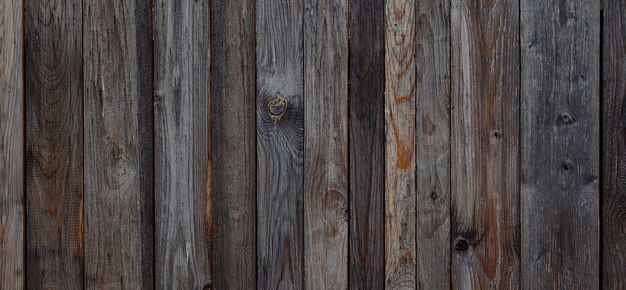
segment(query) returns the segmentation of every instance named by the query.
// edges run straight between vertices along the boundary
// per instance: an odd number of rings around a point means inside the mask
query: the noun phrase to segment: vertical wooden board
[[[599,94],[600,2],[591,0],[574,0],[552,1],[531,0],[522,2],[521,9],[521,211],[522,270],[521,281],[523,289],[599,289],[599,244]]]
[[[146,289],[153,288],[153,259],[152,132],[152,77],[151,2],[143,0],[116,2],[88,0],[84,3],[84,45],[83,49],[85,109],[84,127],[85,137],[85,205],[85,288],[90,289]]]
[[[626,1],[605,1],[603,13],[603,47],[602,74],[603,78],[602,115],[602,133],[601,145],[603,149],[602,172],[602,246],[602,289],[626,289],[626,279],[624,275],[626,271],[626,221],[626,149],[626,86]]]
[[[215,289],[256,289],[256,127],[255,123],[256,101],[255,75],[254,2],[250,0],[239,0],[235,1],[211,1],[211,57],[212,79],[211,83],[212,131],[212,188],[214,225],[213,240],[213,279]]]
[[[385,243],[386,289],[412,289],[416,287],[416,188],[416,165],[415,160],[416,138],[416,103],[415,98],[416,84],[415,51],[416,39],[415,28],[416,24],[415,17],[416,5],[414,0],[387,0],[385,4],[385,71],[386,75],[385,86],[386,90],[385,111],[386,144],[385,149],[385,204],[386,208],[385,217]]]
[[[417,208],[416,234],[417,254],[417,289],[450,289],[450,144],[450,9],[450,2],[446,0],[418,0],[417,5],[417,25],[416,62],[417,66],[416,107],[416,137],[417,143],[416,160],[417,188],[416,192]]]
[[[157,0],[154,4],[155,72],[155,90],[154,103],[155,125],[155,281],[156,289],[204,289],[211,286],[210,265],[210,235],[213,225],[211,209],[209,163],[209,125],[210,111],[208,95],[210,86],[209,81],[209,1],[182,0],[178,1]]]
[[[349,171],[350,178],[349,209],[349,288],[354,289],[383,289],[385,284],[384,253],[384,86],[385,82],[384,67],[384,0],[349,0],[349,65],[348,69],[349,79],[349,152],[350,156]]]
[[[517,0],[479,1],[452,0],[451,20],[452,52],[452,157],[451,240],[454,246],[451,265],[452,287],[456,289],[508,289],[518,287],[520,266],[519,249],[519,184],[518,180],[519,128],[519,6]]]
[[[27,289],[83,289],[83,130],[82,117],[83,113],[82,32],[82,1],[72,0],[60,0],[55,2],[25,1],[26,31],[25,39],[26,97],[26,144],[27,276]]]
[[[304,30],[305,76],[304,96],[305,104],[305,142],[304,191],[305,289],[348,289],[348,128],[348,94],[347,73],[348,67],[347,0],[305,0]]]
[[[304,116],[303,19],[304,11],[303,0],[276,1],[272,0],[258,0],[256,8],[257,74],[257,219],[257,275],[259,289],[302,289],[304,278],[304,238],[303,211],[304,175]]]
[[[24,245],[24,213],[23,209],[24,179],[24,143],[24,133],[23,68],[23,5],[23,1],[0,0],[0,289],[24,289],[25,276]]]

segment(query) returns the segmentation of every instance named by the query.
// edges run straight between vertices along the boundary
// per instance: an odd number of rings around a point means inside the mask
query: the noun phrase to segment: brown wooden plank
[[[384,251],[384,86],[385,82],[384,67],[384,17],[383,0],[350,0],[349,22],[349,117],[350,189],[349,198],[350,202],[349,251],[349,285],[351,289],[383,289],[385,284]]]
[[[27,289],[82,289],[83,285],[83,170],[83,129],[82,119],[83,113],[82,32],[82,6],[79,0],[60,0],[55,2],[25,1],[26,32],[25,36],[26,98],[26,174],[27,228]]]
[[[305,0],[304,30],[305,80],[304,92],[305,106],[305,117],[304,216],[305,289],[348,289],[348,129],[348,80],[347,76],[348,62],[347,0]]]
[[[416,46],[415,19],[416,5],[414,0],[390,0],[385,2],[385,65],[386,77],[385,86],[386,90],[385,113],[386,142],[385,151],[385,195],[386,206],[385,223],[385,242],[386,288],[391,289],[416,288],[416,282],[416,173],[415,151],[416,147],[416,103],[415,98],[416,80],[415,44]]]
[[[85,288],[90,289],[153,289],[153,252],[152,131],[152,75],[151,2],[143,0],[119,2],[112,1],[84,0],[84,45],[83,49],[84,71],[85,116],[84,120],[85,146],[84,178],[85,182]]]
[[[600,2],[590,0],[572,0],[552,1],[530,0],[521,2],[521,204],[522,275],[520,280],[523,289],[598,289],[600,257],[599,250],[599,97]]]
[[[24,73],[23,56],[23,1],[0,0],[0,289],[24,289],[25,283],[24,238],[24,165],[24,89],[23,77]]]
[[[450,2],[446,0],[418,0],[417,5],[417,42],[416,46],[417,76],[416,98],[417,146],[416,157],[417,191],[417,227],[416,231],[417,259],[417,289],[450,289],[450,140]]]
[[[213,277],[215,289],[256,289],[256,127],[255,122],[256,100],[255,75],[254,2],[250,0],[239,0],[235,1],[211,1],[211,51],[212,85],[211,92],[212,122],[212,190],[214,223],[213,242]]]
[[[211,286],[210,266],[211,262],[210,235],[213,225],[211,209],[209,163],[209,120],[210,116],[209,97],[209,23],[209,1],[182,0],[178,1],[157,0],[154,4],[155,80],[154,112],[155,116],[155,281],[156,289],[202,289]]]
[[[304,277],[303,269],[304,249],[303,233],[304,151],[304,115],[303,22],[304,8],[302,0],[275,1],[271,0],[258,0],[256,8],[257,74],[257,227],[257,275],[259,289],[302,289]]]
[[[453,249],[451,269],[453,289],[507,289],[519,287],[519,184],[518,180],[519,128],[519,5],[517,0],[483,1],[469,1],[453,0],[451,14],[452,58],[452,193],[451,220]]]

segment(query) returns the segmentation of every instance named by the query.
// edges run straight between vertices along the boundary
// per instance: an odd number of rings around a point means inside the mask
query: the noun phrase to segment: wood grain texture
[[[602,244],[602,289],[626,289],[626,244],[626,1],[605,1],[603,13],[603,41],[602,80],[603,84],[601,145],[603,149],[602,163]]]
[[[24,210],[24,87],[23,77],[24,73],[23,56],[23,1],[0,0],[0,289],[25,289],[24,232],[25,215]]]
[[[416,287],[416,163],[415,159],[416,139],[416,107],[415,94],[417,81],[416,77],[415,44],[416,46],[415,19],[416,4],[414,0],[388,0],[385,4],[385,71],[386,75],[385,86],[386,90],[385,111],[386,144],[385,149],[385,195],[386,208],[385,221],[385,243],[386,289],[412,289]]]
[[[213,243],[213,279],[215,289],[255,289],[256,285],[256,125],[255,71],[254,2],[250,0],[239,0],[235,1],[211,1],[211,58],[212,78],[211,85],[212,129],[212,193],[214,222]]]
[[[26,100],[26,150],[27,252],[27,289],[83,289],[83,136],[82,118],[83,114],[82,31],[82,1],[72,0],[53,1],[26,1],[25,14],[26,32],[25,36]]]
[[[156,0],[155,4],[154,32],[155,44],[155,94],[154,98],[155,132],[155,285],[157,289],[204,289],[211,286],[211,260],[210,235],[213,225],[211,209],[209,158],[210,147],[209,128],[210,109],[209,105],[209,30],[209,1],[182,0],[178,1]]]
[[[259,289],[302,289],[304,280],[304,217],[303,206],[304,184],[304,95],[303,24],[304,6],[302,0],[275,1],[271,0],[259,0],[256,7],[257,73],[257,209],[257,275]]]
[[[417,75],[416,96],[416,137],[417,143],[416,160],[417,188],[416,192],[417,212],[416,230],[417,260],[417,289],[450,289],[450,144],[450,2],[446,0],[418,0],[417,7],[416,71]]]
[[[453,251],[451,265],[453,289],[508,289],[518,287],[520,266],[519,241],[519,140],[519,6],[516,0],[484,1],[472,1],[452,0],[451,20],[452,52],[452,194],[451,219]]]
[[[522,2],[521,9],[521,212],[522,273],[520,282],[523,289],[599,289],[599,249],[599,89],[600,7],[598,1],[586,0],[573,0],[551,1],[531,0]]]
[[[305,104],[305,134],[304,199],[305,289],[348,289],[348,283],[348,93],[348,63],[347,0],[305,0],[304,28],[305,78],[304,94]]]
[[[384,219],[384,116],[384,88],[385,84],[384,49],[384,0],[350,0],[349,5],[349,65],[348,69],[349,79],[349,153],[350,157],[349,172],[350,177],[349,210],[349,288],[354,289],[383,289],[385,284]]]
[[[90,289],[153,289],[153,225],[152,112],[152,79],[151,2],[143,0],[116,2],[88,0],[84,3],[84,46],[83,50],[85,103],[84,107],[85,159],[84,168],[85,190],[84,218],[85,222],[85,288]]]

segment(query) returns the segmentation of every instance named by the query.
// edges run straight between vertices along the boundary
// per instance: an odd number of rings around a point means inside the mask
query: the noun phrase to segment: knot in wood
[[[287,101],[282,95],[278,94],[268,102],[268,109],[269,115],[272,120],[276,121],[280,120],[287,110],[288,105]]]
[[[569,115],[570,114],[565,113],[561,113],[560,116],[561,121],[566,124],[572,124],[576,121],[574,117]]]
[[[469,242],[465,239],[462,239],[458,240],[455,246],[455,250],[460,252],[464,252],[468,250],[469,248]]]
[[[569,171],[572,167],[572,163],[570,161],[567,161],[563,162],[561,166],[564,171]]]

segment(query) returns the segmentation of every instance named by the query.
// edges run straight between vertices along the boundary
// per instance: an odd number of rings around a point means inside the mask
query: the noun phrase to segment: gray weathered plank
[[[24,184],[24,122],[23,53],[23,1],[0,0],[0,289],[24,289],[25,275],[24,246],[24,223],[25,214],[23,210]]]
[[[519,241],[519,160],[519,33],[519,6],[517,0],[479,1],[451,0],[452,72],[452,158],[451,239],[454,247],[451,264],[452,289],[508,289],[518,287],[520,266]]]
[[[349,216],[350,220],[349,233],[349,285],[351,289],[383,289],[385,280],[384,261],[384,134],[384,29],[384,0],[350,0],[349,22],[349,137],[350,171]]]
[[[60,0],[55,2],[25,1],[25,25],[26,109],[26,188],[27,231],[27,289],[83,289],[83,284],[83,170],[83,141],[82,118],[83,114],[82,32],[82,6],[79,0]]]
[[[84,205],[85,235],[85,288],[90,289],[153,289],[153,257],[152,126],[152,76],[151,1],[141,0],[123,2],[88,0],[84,2],[84,45],[83,49],[85,109],[84,127],[85,141],[84,171],[85,201]]]
[[[208,1],[183,0],[177,1],[158,0],[154,2],[155,80],[154,112],[155,118],[155,285],[157,289],[202,289],[211,286],[210,265],[211,261],[210,234],[213,226],[210,195],[209,146],[209,119],[210,115],[209,100],[209,5]]]
[[[348,63],[347,0],[305,0],[304,34],[305,76],[304,80],[305,118],[304,216],[305,289],[348,289],[348,125],[348,85],[347,73]]]
[[[414,0],[387,0],[385,4],[385,71],[386,75],[385,86],[386,90],[385,111],[386,144],[385,149],[385,195],[386,208],[385,219],[385,243],[386,289],[410,289],[416,287],[416,176],[415,150],[416,146],[416,108],[415,93],[417,80],[416,75],[415,47],[416,43],[415,22],[416,5]]]
[[[569,0],[555,1],[530,0],[521,2],[521,174],[521,234],[522,272],[520,281],[523,289],[599,289],[599,243],[599,94],[600,2],[593,0]]]
[[[416,111],[416,135],[417,143],[416,160],[417,188],[416,192],[417,212],[416,230],[417,260],[416,280],[418,289],[450,289],[450,144],[450,0],[418,0],[417,5],[416,60],[417,64]]]
[[[256,113],[254,14],[254,0],[237,0],[235,1],[211,1],[211,66],[212,148],[211,157],[213,214],[214,218],[213,247],[213,280],[215,289],[255,289],[256,285],[256,139],[255,111]]]
[[[602,235],[603,239],[602,266],[602,283],[603,289],[626,289],[626,228],[626,164],[626,31],[626,1],[604,1],[603,28],[603,51],[602,74],[603,78],[602,115],[602,122],[603,126],[601,143],[603,148],[602,173]]]

